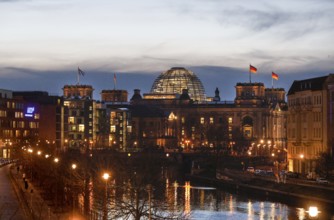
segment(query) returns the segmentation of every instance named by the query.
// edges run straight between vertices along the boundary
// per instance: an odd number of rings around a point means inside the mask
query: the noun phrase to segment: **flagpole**
[[[78,66],[77,79],[77,85],[79,85],[80,80],[80,76],[78,75],[80,75],[79,71],[79,67]]]
[[[116,76],[114,72],[114,90],[116,90]]]
[[[251,67],[250,69],[251,65],[250,63],[249,70],[249,80],[251,84],[251,69],[250,71]]]

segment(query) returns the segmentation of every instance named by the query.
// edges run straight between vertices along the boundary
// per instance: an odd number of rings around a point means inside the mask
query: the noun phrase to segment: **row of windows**
[[[85,131],[85,127],[84,124],[80,124],[78,125],[71,125],[70,127],[70,131],[74,131],[83,132]]]
[[[320,112],[314,112],[312,113],[313,117],[313,122],[321,122],[322,120],[322,113]],[[295,123],[296,121],[297,115],[294,115],[292,114],[288,116],[288,120],[289,124],[290,122]],[[308,116],[307,118],[308,114],[306,113],[302,113],[298,114],[301,116],[301,122],[307,122]]]
[[[321,138],[322,136],[322,128],[313,128],[313,138]],[[288,130],[288,134],[289,138],[296,138],[296,130],[295,128],[291,128],[289,129]],[[307,138],[308,137],[307,132],[308,134],[308,128],[303,128],[302,132],[302,136],[303,138]]]
[[[16,131],[10,130],[3,130],[2,133],[2,137],[6,138],[21,137],[28,137],[30,135],[30,131],[28,130],[20,131],[22,130],[14,130]]]
[[[322,96],[318,95],[314,96],[313,97],[313,102],[312,104],[312,100],[310,96],[298,98],[291,98],[288,100],[288,104],[289,106],[308,105],[312,105],[310,104],[317,105],[321,105],[322,103]]]

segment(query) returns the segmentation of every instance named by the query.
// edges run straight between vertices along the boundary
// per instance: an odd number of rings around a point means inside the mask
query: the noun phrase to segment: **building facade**
[[[180,147],[190,151],[202,147],[213,148],[218,147],[236,154],[264,155],[277,157],[279,154],[281,160],[286,160],[287,136],[286,122],[287,112],[287,106],[284,89],[266,88],[263,83],[237,83],[235,101],[220,101],[219,89],[214,90],[215,99],[198,102],[192,99],[187,88],[182,88],[176,93],[170,85],[174,82],[175,73],[175,69],[171,69],[158,78],[152,87],[151,93],[141,95],[140,90],[136,89],[130,103],[126,105],[111,104],[106,107],[112,111],[125,107],[129,118],[130,133],[127,135],[129,147],[136,145],[138,147],[152,147],[157,146],[167,148],[175,148]],[[196,92],[203,92],[198,97],[205,97],[204,90],[200,90]],[[195,79],[191,78],[182,81],[190,81]],[[164,86],[168,84],[167,88],[159,88]],[[156,91],[164,91],[168,93],[157,92]],[[200,84],[192,81],[192,84]],[[168,80],[167,84],[163,79]]]
[[[334,114],[333,110],[334,106],[334,75],[332,74],[326,76],[302,80],[298,81],[294,81],[288,92],[288,104],[289,108],[287,125],[288,129],[288,150],[289,170],[304,173],[316,172],[316,161],[322,153],[327,153],[333,156],[333,140],[334,136],[333,123]]]
[[[10,158],[15,146],[25,146],[36,145],[38,141],[39,134],[40,112],[40,107],[38,104],[25,101],[21,99],[15,99],[13,96],[13,92],[8,90],[0,90],[0,153],[0,157]]]
[[[65,120],[63,129],[67,131],[67,135],[65,134],[64,146],[62,147],[65,149],[70,148],[74,148],[81,149],[85,147],[93,147],[94,143],[94,140],[96,140],[96,129],[97,123],[95,115],[96,113],[96,103],[93,99],[93,87],[89,85],[65,85],[63,89],[64,95],[63,93],[64,105],[68,110],[67,122],[65,116]]]

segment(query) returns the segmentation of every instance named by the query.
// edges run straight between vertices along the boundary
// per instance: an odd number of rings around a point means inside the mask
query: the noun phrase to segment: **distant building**
[[[289,170],[303,173],[314,172],[316,168],[316,161],[321,153],[330,153],[333,157],[334,143],[334,74],[329,74],[331,75],[303,80],[294,81],[288,92],[288,104],[289,108],[287,125],[288,129],[288,150]]]
[[[13,98],[13,92],[9,90],[0,90],[0,157],[10,158],[13,150],[13,146],[24,146],[35,145],[38,140],[39,131],[40,115],[40,108],[39,104],[34,103],[25,101],[25,100]]]
[[[66,115],[67,109],[65,109],[62,97],[56,96],[50,96],[47,92],[37,91],[13,91],[13,97],[19,100],[23,100],[29,103],[35,103],[39,105],[40,118],[39,122],[38,131],[38,140],[44,142],[41,144],[45,145],[46,144],[52,146],[56,150],[60,150],[64,144],[64,140],[68,130],[62,129],[64,123],[67,119]]]
[[[101,101],[104,102],[127,102],[128,100],[128,92],[125,90],[102,90],[101,95]]]
[[[159,75],[153,84],[150,92],[150,96],[162,94],[170,95],[174,94],[175,95],[182,95],[182,89],[188,89],[188,92],[191,99],[196,102],[201,102],[206,101],[206,97],[204,88],[201,81],[198,78],[193,72],[182,67],[174,67]],[[164,96],[160,96],[162,99]]]
[[[64,106],[68,108],[68,121],[64,123],[64,129],[68,131],[68,136],[65,140],[64,148],[73,148],[82,149],[86,147],[93,147],[94,143],[94,140],[96,140],[96,130],[97,122],[95,116],[96,110],[95,112],[96,103],[93,99],[93,87],[89,85],[64,85],[63,92]]]
[[[131,137],[128,143],[136,143],[137,147],[150,147],[159,146],[167,148],[181,147],[185,150],[191,150],[200,147],[220,147],[237,154],[245,154],[247,151],[253,155],[280,156],[280,160],[285,160],[286,140],[286,121],[287,105],[285,101],[285,89],[265,88],[264,83],[237,83],[236,88],[236,97],[233,102],[220,101],[219,89],[215,89],[215,96],[211,102],[207,100],[201,82],[185,69],[178,67],[161,74],[154,82],[150,93],[146,93],[142,96],[139,89],[135,90],[131,102],[124,105],[114,104],[107,105],[107,109],[114,109],[125,108],[130,120],[131,131],[126,137]],[[194,94],[199,95],[194,100]]]

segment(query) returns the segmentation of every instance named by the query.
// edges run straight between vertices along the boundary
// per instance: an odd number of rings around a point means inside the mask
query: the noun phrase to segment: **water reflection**
[[[320,219],[334,219],[332,214],[320,212],[317,207],[297,208],[280,203],[268,201],[259,201],[254,199],[250,199],[245,195],[240,195],[231,193],[211,187],[200,187],[192,185],[191,182],[179,182],[166,178],[160,189],[157,186],[152,194],[152,203],[161,204],[157,201],[163,201],[168,208],[162,211],[172,212],[170,213],[181,212],[190,219],[194,219],[198,220],[205,219],[233,219],[261,220],[272,219],[278,220],[289,219],[295,220],[318,219],[318,214],[321,213]],[[112,182],[108,191],[109,204],[108,205],[109,210],[117,209],[116,204],[120,202],[117,200],[128,201],[132,200],[137,196],[130,190],[131,186],[129,182],[123,182],[122,187],[115,187],[116,183]],[[91,208],[97,210],[101,207],[98,197],[92,195],[90,200]],[[145,193],[141,200],[147,200]],[[311,218],[314,213],[317,213],[316,218]]]
[[[270,201],[259,201],[250,199],[246,199],[241,196],[228,193],[217,189],[206,187],[200,187],[192,186],[190,182],[185,182],[184,185],[174,182],[173,186],[174,190],[174,202],[183,205],[184,213],[192,219],[240,219],[255,220],[276,219],[274,220],[292,219],[301,220],[310,219],[310,214],[304,208],[294,208],[284,204]],[[183,203],[181,202],[182,198],[184,198]],[[166,188],[167,192],[168,188]]]

